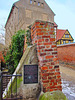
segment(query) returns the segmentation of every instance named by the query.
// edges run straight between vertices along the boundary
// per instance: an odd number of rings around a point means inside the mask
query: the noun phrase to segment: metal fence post
[[[0,72],[1,76],[0,74],[0,100],[2,100],[2,89],[3,91],[2,86],[3,88],[2,83],[2,72]]]

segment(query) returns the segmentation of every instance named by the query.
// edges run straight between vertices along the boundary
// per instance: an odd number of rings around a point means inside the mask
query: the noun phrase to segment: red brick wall
[[[55,37],[53,33],[54,31],[54,25],[52,23],[39,21],[34,21],[36,22],[32,25],[31,30],[31,32],[32,44],[36,44],[37,48],[37,52],[39,64],[40,74],[40,79],[43,87],[43,91],[45,92],[49,91],[62,90],[61,83],[61,78],[59,69],[59,65],[57,55],[57,49],[55,41]]]
[[[67,44],[59,46],[57,46],[58,55],[58,59],[62,61],[65,61],[69,63],[75,63],[75,43],[71,43],[73,44]]]

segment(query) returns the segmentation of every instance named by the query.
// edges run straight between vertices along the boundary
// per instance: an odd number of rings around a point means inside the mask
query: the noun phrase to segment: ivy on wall
[[[10,73],[13,73],[17,66],[23,54],[24,41],[25,31],[26,30],[19,30],[14,36],[13,34],[11,45],[9,48],[9,51],[8,49],[7,53],[5,57],[6,65],[9,65],[9,69],[8,69]]]
[[[26,42],[28,46],[32,45],[31,34],[31,27],[28,28],[30,29],[26,31],[26,40],[27,38]]]

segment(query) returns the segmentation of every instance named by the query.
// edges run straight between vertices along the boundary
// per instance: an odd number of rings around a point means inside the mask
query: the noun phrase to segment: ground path
[[[75,70],[71,69],[72,68],[65,67],[61,65],[60,66],[61,75],[62,81],[62,86],[63,90],[62,90],[65,95],[67,96],[68,100],[75,100]]]

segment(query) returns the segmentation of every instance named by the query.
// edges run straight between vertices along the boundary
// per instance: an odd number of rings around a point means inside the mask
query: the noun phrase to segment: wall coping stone
[[[64,44],[58,45],[57,44],[58,49],[60,47],[63,47],[75,45],[75,42],[71,43]]]

